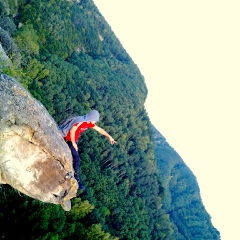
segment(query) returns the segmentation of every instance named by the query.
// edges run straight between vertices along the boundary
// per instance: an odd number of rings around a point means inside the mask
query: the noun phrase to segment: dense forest
[[[163,207],[170,215],[170,219],[173,225],[174,232],[172,237],[177,240],[194,239],[220,239],[219,232],[211,225],[211,219],[204,206],[201,199],[200,192],[196,179],[194,175],[174,149],[168,144],[166,140],[157,129],[153,127],[155,147],[155,156],[157,160],[157,167],[165,191],[164,192]]]
[[[7,185],[0,185],[0,239],[13,239],[18,228],[18,239],[70,239],[103,240],[124,239],[128,240],[181,239],[220,239],[219,232],[212,226],[210,218],[203,206],[196,180],[191,172],[179,158],[176,153],[169,153],[170,146],[165,143],[159,146],[159,135],[153,129],[144,106],[147,90],[143,76],[94,4],[92,0],[0,0],[0,41],[3,51],[0,55],[1,63],[0,68],[2,72],[18,79],[21,84],[30,91],[35,98],[42,102],[58,124],[69,116],[86,114],[90,109],[97,109],[101,116],[99,125],[108,131],[119,144],[111,146],[108,141],[91,129],[82,135],[78,144],[81,158],[81,178],[87,190],[72,200],[72,211],[66,212],[58,205],[43,203],[19,193]]]

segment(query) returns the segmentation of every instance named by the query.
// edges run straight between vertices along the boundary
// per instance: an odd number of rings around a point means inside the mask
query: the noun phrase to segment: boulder
[[[61,204],[65,211],[69,211],[71,207],[70,199],[76,196],[78,186],[77,182],[74,178],[72,163],[72,155],[67,145],[58,130],[57,125],[54,120],[42,104],[31,96],[29,92],[20,85],[18,81],[6,75],[0,74],[0,184],[8,184],[19,191],[33,198],[35,198],[43,202],[47,202],[55,204]]]

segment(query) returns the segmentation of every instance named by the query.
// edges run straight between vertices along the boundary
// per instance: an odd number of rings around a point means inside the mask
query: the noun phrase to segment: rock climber
[[[60,131],[71,151],[73,159],[74,176],[78,183],[78,190],[80,190],[84,191],[85,189],[80,180],[79,172],[80,162],[80,155],[79,157],[77,142],[79,138],[80,134],[89,128],[91,128],[95,130],[108,138],[111,144],[115,144],[117,142],[103,129],[96,125],[96,122],[100,121],[99,120],[100,115],[97,110],[93,110],[89,112],[84,116],[79,116],[70,118],[65,121],[59,128]]]

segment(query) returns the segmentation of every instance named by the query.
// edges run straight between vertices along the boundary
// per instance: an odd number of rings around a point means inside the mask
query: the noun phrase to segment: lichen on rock
[[[48,202],[56,204],[61,204],[63,208],[67,211],[71,209],[70,199],[76,196],[77,186],[77,182],[73,176],[72,158],[70,150],[59,132],[56,123],[42,104],[31,96],[31,94],[25,89],[14,79],[1,73],[0,78],[0,183],[9,185],[23,193],[44,202]]]

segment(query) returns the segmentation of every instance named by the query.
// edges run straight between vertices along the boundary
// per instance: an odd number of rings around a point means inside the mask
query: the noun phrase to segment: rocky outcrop
[[[10,60],[3,49],[1,43],[0,45],[0,71],[3,71],[4,68],[8,66],[12,66],[12,64]]]
[[[61,204],[65,210],[71,210],[71,204],[70,199],[76,196],[77,186],[77,181],[73,178],[72,158],[70,150],[58,131],[56,123],[41,103],[32,97],[29,92],[20,85],[17,81],[10,77],[2,74],[0,77],[0,183],[9,185],[23,193],[44,202],[48,202],[56,204]]]

